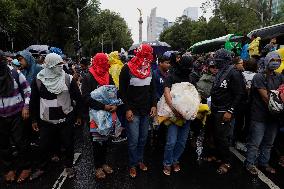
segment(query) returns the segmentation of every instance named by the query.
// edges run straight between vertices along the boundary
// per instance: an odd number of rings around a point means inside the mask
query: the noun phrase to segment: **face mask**
[[[57,75],[61,75],[62,74],[63,66],[64,65],[57,65],[53,68],[53,72]]]
[[[281,64],[281,63],[277,61],[273,61],[268,64],[268,68],[269,70],[273,70],[273,71],[279,68]]]

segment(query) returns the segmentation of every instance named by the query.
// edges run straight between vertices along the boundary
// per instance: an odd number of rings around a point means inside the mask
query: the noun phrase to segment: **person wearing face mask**
[[[87,108],[99,111],[105,111],[113,113],[117,112],[117,106],[113,105],[106,105],[97,100],[93,99],[91,96],[91,92],[105,85],[115,85],[112,77],[109,73],[110,64],[107,55],[103,53],[97,53],[92,60],[92,65],[89,69],[88,73],[82,82],[82,94],[85,104]],[[102,135],[97,131],[93,131],[96,126],[95,122],[89,122],[89,117],[88,120],[90,131],[92,143],[94,155],[95,175],[97,179],[105,179],[107,175],[113,173],[113,169],[107,163],[107,157],[109,145],[108,141],[111,135]]]
[[[179,157],[183,154],[190,129],[190,121],[185,121],[182,126],[177,126],[177,124],[173,123],[168,127],[166,143],[164,153],[164,157],[163,164],[164,166],[163,173],[168,176],[171,175],[172,169],[174,172],[178,172],[181,170],[179,162]],[[168,105],[174,113],[175,117],[183,119],[181,114],[175,109],[172,102],[172,98],[170,92],[173,84],[184,82],[188,82],[191,83],[190,74],[193,68],[193,57],[185,55],[181,57],[180,61],[175,64],[175,72],[169,74],[165,81],[164,86],[164,94],[165,100]]]
[[[229,139],[231,132],[231,121],[238,108],[240,103],[245,95],[245,83],[241,72],[236,69],[234,65],[230,65],[232,62],[232,53],[224,49],[220,49],[215,52],[214,62],[216,62],[216,66],[219,70],[215,78],[211,91],[211,108],[215,133],[214,134],[214,140],[216,148],[216,157],[222,161],[222,163],[217,171],[220,174],[226,174],[231,168],[231,154],[229,148]]]
[[[264,61],[266,69],[264,73],[257,73],[254,77],[252,81],[252,86],[251,91],[252,95],[251,116],[251,124],[249,130],[249,135],[248,139],[246,159],[245,164],[246,168],[251,175],[257,175],[257,171],[256,167],[257,165],[265,171],[272,174],[276,173],[275,169],[270,166],[269,164],[271,149],[273,145],[277,132],[279,125],[278,119],[277,115],[273,115],[269,110],[268,106],[269,98],[269,91],[278,89],[280,85],[284,83],[284,79],[283,75],[273,72],[280,67],[281,61],[280,57],[278,53],[274,51],[267,54]]]
[[[127,126],[126,128],[128,136],[129,166],[130,166],[129,173],[130,177],[135,178],[137,175],[136,167],[143,171],[149,170],[143,161],[144,147],[147,141],[148,132],[149,126],[149,121],[150,117],[155,117],[157,113],[156,106],[157,102],[156,95],[155,81],[152,77],[151,67],[151,63],[153,60],[153,48],[147,44],[143,44],[138,47],[137,51],[136,56],[131,59],[122,69],[119,78],[119,90],[120,96],[125,106],[126,112]]]
[[[70,178],[74,177],[73,162],[74,151],[73,130],[73,126],[75,122],[79,126],[81,121],[79,114],[82,102],[81,95],[77,84],[73,77],[63,72],[63,59],[57,54],[51,53],[46,56],[45,60],[44,69],[38,73],[36,78],[33,82],[31,86],[32,89],[30,105],[30,110],[32,121],[32,127],[34,131],[39,132],[40,138],[40,144],[39,163],[36,170],[33,173],[30,178],[32,180],[42,175],[46,166],[47,161],[50,156],[51,148],[53,144],[52,138],[58,136],[59,136],[62,145],[65,149],[64,153],[65,157],[64,165],[68,176]],[[75,100],[76,105],[73,104]]]

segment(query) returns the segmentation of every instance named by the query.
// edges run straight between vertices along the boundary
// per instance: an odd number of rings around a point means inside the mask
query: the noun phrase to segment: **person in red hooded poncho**
[[[132,178],[135,178],[137,174],[136,169],[137,165],[142,171],[147,171],[147,166],[143,163],[143,159],[144,147],[146,143],[147,139],[149,124],[149,120],[150,116],[153,117],[156,115],[156,104],[155,89],[154,82],[152,78],[151,67],[151,63],[153,59],[153,50],[151,46],[147,44],[142,44],[137,50],[136,55],[122,68],[119,79],[119,84],[120,88],[119,90],[120,96],[124,103],[126,108],[126,118],[128,122],[126,129],[127,129],[128,139],[129,161],[129,167],[130,165],[129,173]]]
[[[94,57],[92,62],[92,66],[89,68],[89,72],[83,80],[82,83],[82,95],[86,105],[90,108],[96,110],[103,110],[111,112],[116,112],[117,106],[105,105],[91,98],[90,93],[94,90],[101,86],[106,85],[114,85],[113,80],[109,73],[109,68],[110,66],[108,62],[108,58],[106,54],[102,53],[97,53]],[[98,179],[104,179],[106,176],[106,174],[111,174],[113,171],[110,166],[106,164],[106,158],[108,146],[108,142],[109,136],[103,136],[97,133],[91,133],[91,138],[93,146],[94,155],[94,159],[96,170],[95,174]],[[95,123],[91,122],[89,127],[96,127]]]

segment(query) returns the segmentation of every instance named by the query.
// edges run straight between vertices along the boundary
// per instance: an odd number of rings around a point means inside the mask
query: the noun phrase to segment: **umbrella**
[[[279,23],[281,24],[278,24],[266,27],[251,31],[248,35],[249,38],[250,36],[250,39],[253,34],[259,37],[261,37],[262,40],[269,39],[276,37],[279,37],[284,35],[284,23]]]
[[[165,42],[157,41],[144,41],[144,42],[137,44],[132,45],[129,49],[129,51],[128,49],[129,54],[134,54],[134,50],[138,48],[141,44],[149,44],[153,49],[154,54],[158,56],[160,56],[165,52],[171,50],[171,46]]]
[[[233,36],[228,40],[231,42],[240,42],[245,41],[250,39],[246,36]]]
[[[33,54],[48,54],[49,50],[49,46],[47,45],[32,45],[27,48],[25,49],[28,51],[32,53]]]

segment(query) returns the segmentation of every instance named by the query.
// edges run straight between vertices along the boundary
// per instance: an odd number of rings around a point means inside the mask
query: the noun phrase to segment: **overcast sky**
[[[121,17],[125,19],[132,33],[132,38],[136,44],[139,40],[139,30],[138,32],[139,27],[138,23],[139,15],[137,8],[143,9],[142,10],[144,24],[143,22],[143,41],[147,41],[147,16],[149,16],[152,8],[157,7],[157,16],[166,18],[169,22],[175,21],[176,18],[182,15],[184,9],[188,7],[201,7],[202,3],[207,0],[100,0],[102,9],[109,9],[116,12],[120,13]],[[199,16],[202,15],[202,11],[199,9]],[[205,15],[207,18],[211,15]]]

